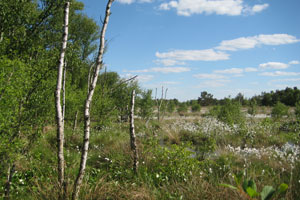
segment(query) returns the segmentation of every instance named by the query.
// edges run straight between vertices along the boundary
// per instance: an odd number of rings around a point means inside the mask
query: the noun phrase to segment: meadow
[[[187,112],[183,114],[173,113],[168,113],[159,122],[156,118],[146,121],[136,116],[135,125],[138,145],[139,163],[137,174],[132,169],[132,153],[130,148],[129,127],[129,122],[115,122],[107,126],[98,127],[93,125],[86,173],[79,199],[207,199],[281,199],[294,200],[300,198],[300,183],[299,140],[300,124],[295,118],[291,109],[289,116],[275,117],[270,115],[271,108],[259,108],[256,115],[246,114],[247,108],[240,108],[238,113],[230,112],[225,114],[214,107],[204,107],[198,112]],[[57,199],[57,171],[56,126],[46,126],[39,140],[35,142],[26,156],[20,156],[17,161],[13,178],[11,192],[12,199]],[[80,154],[82,142],[82,127],[80,126],[73,132],[71,124],[66,124],[65,157],[66,161],[67,195],[71,194],[73,184],[80,160]],[[273,187],[272,194],[268,197],[262,193],[265,187]],[[245,189],[245,182],[249,184]]]

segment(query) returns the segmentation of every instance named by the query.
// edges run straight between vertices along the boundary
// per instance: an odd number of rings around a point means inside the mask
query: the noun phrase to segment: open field
[[[283,194],[275,194],[272,199],[300,199],[299,187],[300,189],[299,137],[300,125],[287,118],[276,120],[271,118],[249,117],[245,118],[245,122],[239,124],[229,125],[211,116],[192,113],[194,116],[184,117],[167,117],[159,122],[154,119],[147,123],[140,119],[136,119],[136,132],[138,141],[139,165],[137,175],[132,170],[132,154],[130,149],[129,126],[126,122],[116,123],[109,127],[104,127],[100,130],[93,129],[92,131],[87,170],[82,190],[80,194],[80,199],[247,199],[243,193],[220,185],[224,183],[234,185],[234,176],[242,173],[243,179],[250,178],[254,180],[259,192],[266,185],[272,186],[276,189],[281,183],[286,183],[289,189]],[[56,142],[56,134],[55,127],[49,126],[44,131],[41,138],[36,142],[27,155],[19,158],[13,180],[12,194],[13,199],[55,199],[57,195]],[[70,195],[80,157],[82,131],[80,127],[74,132],[67,126],[65,143],[66,175],[68,179],[67,191]]]

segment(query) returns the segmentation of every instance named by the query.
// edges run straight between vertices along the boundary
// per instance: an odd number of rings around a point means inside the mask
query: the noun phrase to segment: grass
[[[300,199],[300,194],[298,190],[300,185],[299,140],[299,123],[292,123],[288,117],[275,122],[271,119],[258,119],[246,118],[246,124],[230,126],[212,117],[198,115],[194,119],[187,118],[181,119],[177,117],[160,121],[153,120],[146,124],[143,120],[136,119],[136,131],[138,138],[138,146],[140,159],[138,174],[134,174],[132,170],[132,156],[129,140],[129,125],[125,123],[121,124],[117,123],[106,129],[92,131],[87,169],[80,195],[80,199],[84,200],[91,199],[243,199],[243,196],[236,191],[220,186],[221,183],[233,184],[233,175],[242,172],[246,176],[254,179],[260,192],[264,185],[276,187],[282,183],[287,183],[289,188],[284,196],[276,197],[274,199],[284,198],[288,200]],[[57,199],[57,182],[56,133],[55,128],[49,126],[31,148],[27,157],[21,159],[16,166],[16,172],[13,179],[12,199]],[[66,127],[66,142],[65,147],[66,173],[68,198],[71,194],[74,180],[78,170],[83,131],[79,128],[74,134],[70,127]],[[295,149],[283,149],[289,142],[294,144]],[[296,127],[282,129],[287,125],[291,124]]]

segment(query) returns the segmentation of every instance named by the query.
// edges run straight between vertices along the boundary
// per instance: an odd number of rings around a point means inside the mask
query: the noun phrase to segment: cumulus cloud
[[[156,57],[160,58],[161,59],[165,59],[181,61],[210,61],[225,60],[229,59],[229,55],[223,52],[212,50],[214,49],[207,49],[203,50],[176,50],[164,53],[156,52]]]
[[[254,48],[261,45],[279,45],[296,43],[300,41],[299,39],[298,39],[294,36],[286,34],[278,34],[266,35],[262,34],[260,35],[249,37],[243,37],[231,40],[226,40],[222,41],[218,47],[216,47],[216,49],[221,50],[234,51]]]
[[[267,4],[257,4],[259,5],[254,5],[252,8],[252,13],[255,13],[260,12],[264,10],[270,6]]]
[[[264,63],[259,65],[259,68],[262,69],[285,69],[289,67],[289,65],[284,63],[278,62],[267,62],[269,63]]]
[[[169,59],[162,59],[160,60],[159,60],[154,61],[158,64],[163,64],[165,66],[181,65],[185,65],[186,64],[185,62]]]
[[[166,73],[179,73],[186,72],[190,71],[190,68],[184,67],[154,67],[149,69],[135,70],[131,70],[126,72],[137,73],[147,73],[151,72]]]
[[[300,64],[300,62],[296,60],[292,60],[294,61],[290,61],[289,64],[289,65],[293,65]]]
[[[247,72],[255,72],[259,70],[256,68],[249,67],[244,69],[246,73]]]
[[[300,72],[290,72],[280,71],[276,71],[274,72],[267,72],[261,73],[258,75],[265,76],[273,76],[271,77],[280,76],[299,76],[300,74]]]
[[[197,87],[198,88],[211,88],[222,87],[226,85],[226,83],[228,83],[232,81],[225,79],[221,79],[223,80],[209,80],[201,82]]]
[[[131,4],[136,2],[139,3],[150,3],[154,0],[117,0],[119,3],[124,4]]]
[[[245,71],[241,68],[229,68],[231,69],[219,70],[215,70],[214,73],[218,73],[229,74],[241,74]]]
[[[213,74],[201,73],[203,74],[198,74],[192,75],[195,77],[201,79],[226,79],[226,77],[222,75],[217,74]]]
[[[213,0],[215,1],[209,0],[172,0],[166,3],[162,3],[159,8],[162,10],[165,10],[176,9],[178,15],[185,16],[190,16],[194,14],[213,14],[222,15],[237,16],[239,15],[251,13],[252,14],[260,12],[265,9],[270,5],[266,4],[258,4],[251,7],[245,4],[243,0]]]

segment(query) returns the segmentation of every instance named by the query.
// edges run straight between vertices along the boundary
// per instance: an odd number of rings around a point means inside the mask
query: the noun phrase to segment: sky
[[[110,19],[106,35],[108,42],[108,51],[104,57],[104,61],[108,71],[114,71],[119,73],[122,78],[129,78],[138,74],[138,80],[142,88],[161,91],[161,87],[168,88],[167,99],[177,98],[181,101],[197,99],[203,90],[213,94],[215,98],[234,97],[240,92],[246,97],[289,87],[300,87],[300,0],[294,0],[115,0],[112,6]],[[99,25],[104,16],[104,12],[107,1],[103,0],[81,0],[85,5],[84,13],[95,20]]]

